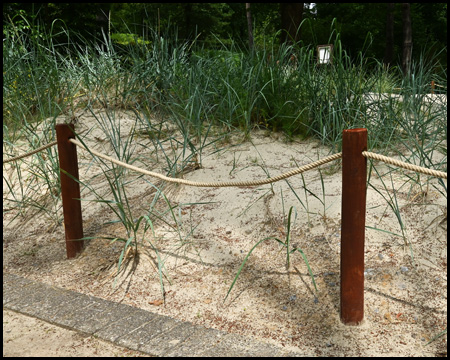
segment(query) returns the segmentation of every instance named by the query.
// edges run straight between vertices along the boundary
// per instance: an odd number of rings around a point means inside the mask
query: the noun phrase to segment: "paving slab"
[[[87,335],[93,335],[98,338],[119,346],[138,351],[153,356],[191,356],[214,357],[249,356],[307,356],[309,355],[287,351],[280,347],[251,338],[235,334],[228,334],[224,332],[185,322],[130,306],[82,294],[69,290],[55,287],[15,275],[3,273],[3,308],[10,310],[62,327]]]
[[[68,357],[76,357],[80,358],[89,357],[147,357],[150,355],[121,347],[107,341],[75,331],[57,326],[41,320],[10,310],[3,308],[3,341],[2,352],[4,358],[11,357],[59,357],[63,358]]]

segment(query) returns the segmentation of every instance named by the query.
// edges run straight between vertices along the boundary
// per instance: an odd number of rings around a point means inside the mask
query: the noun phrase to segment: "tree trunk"
[[[181,33],[181,36],[185,39],[187,39],[190,34],[192,30],[192,26],[191,19],[194,11],[193,8],[193,4],[191,3],[183,3],[184,11],[184,21],[185,33]]]
[[[386,45],[384,59],[384,65],[389,66],[393,63],[394,49],[394,9],[395,3],[388,3],[387,6],[386,32]]]
[[[282,35],[281,42],[296,43],[300,38],[300,25],[302,21],[304,5],[304,3],[280,3],[281,29],[284,30]]]
[[[249,43],[249,47],[250,51],[253,51],[254,43],[253,35],[252,20],[251,14],[250,3],[246,3],[246,12],[248,28]]]
[[[410,3],[402,3],[403,23],[403,45],[402,68],[405,76],[409,76],[411,63],[412,53],[412,30],[410,10]]]

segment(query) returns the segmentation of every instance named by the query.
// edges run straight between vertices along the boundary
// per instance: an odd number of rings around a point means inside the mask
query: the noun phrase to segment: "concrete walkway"
[[[280,347],[235,334],[231,334],[197,325],[188,322],[184,322],[127,305],[113,302],[63,289],[58,288],[10,274],[3,273],[3,309],[7,309],[68,329],[103,340],[128,349],[137,350],[151,356],[196,356],[200,357],[269,356],[309,356],[306,354],[289,352]]]

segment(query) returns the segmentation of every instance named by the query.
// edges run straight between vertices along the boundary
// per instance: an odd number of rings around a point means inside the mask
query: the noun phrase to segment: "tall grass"
[[[115,111],[130,109],[135,113],[137,121],[134,129],[151,140],[157,157],[166,162],[165,171],[172,176],[179,176],[191,163],[201,167],[204,149],[213,145],[219,139],[234,131],[249,139],[254,128],[285,132],[288,139],[311,136],[318,138],[334,152],[340,151],[342,129],[366,127],[369,133],[369,150],[375,149],[379,152],[396,152],[408,161],[434,169],[447,171],[447,136],[446,69],[436,69],[436,57],[423,56],[413,63],[410,77],[404,77],[397,67],[387,68],[377,60],[364,57],[364,50],[352,57],[345,50],[338,33],[332,27],[329,43],[334,44],[331,65],[317,65],[315,46],[279,44],[276,37],[262,39],[251,53],[233,41],[224,43],[217,39],[218,47],[207,50],[198,40],[186,41],[178,39],[176,33],[169,30],[162,34],[154,29],[144,40],[131,33],[127,42],[115,40],[107,34],[97,39],[82,39],[67,30],[55,34],[52,26],[47,34],[40,26],[23,19],[23,25],[4,24],[3,59],[3,140],[5,153],[23,152],[24,148],[35,148],[53,139],[55,118],[62,115],[73,121],[85,110],[95,115],[100,108],[106,110],[107,118],[98,122],[117,157],[130,162],[134,159],[131,138],[123,143],[114,119]],[[23,211],[30,206],[47,213],[60,223],[59,172],[55,148],[32,156],[34,161],[24,160],[27,167],[26,177],[19,161],[12,170],[8,166],[3,175],[10,192],[5,200]],[[132,245],[140,225],[144,224],[145,231],[152,229],[152,211],[140,216],[129,211],[125,189],[127,172],[114,168],[109,168],[110,186],[114,199],[97,198],[114,209],[119,220],[126,228],[128,236],[124,241],[124,251]],[[412,174],[403,185],[420,186],[424,194],[430,183],[429,179]],[[443,86],[440,97],[429,97],[431,79]],[[308,195],[317,196],[307,191],[305,182],[305,202],[294,193],[309,216]],[[431,183],[444,197],[447,193],[446,183],[440,179],[438,184]],[[49,203],[38,201],[35,195],[37,188],[44,189]],[[385,198],[396,214],[396,198]],[[324,181],[320,173],[323,191],[323,216],[326,211]],[[18,183],[11,183],[10,171],[17,171]],[[54,38],[63,34],[68,41],[56,44]],[[275,239],[286,248],[288,257],[291,252],[285,242]],[[397,217],[403,233],[404,227],[401,217]],[[167,202],[168,210],[174,214],[172,205]]]
[[[352,58],[344,49],[339,35],[335,30],[331,31],[329,42],[333,44],[332,65],[317,65],[315,46],[278,44],[275,37],[264,40],[250,53],[232,41],[226,45],[217,40],[221,47],[215,50],[206,49],[198,41],[182,41],[171,31],[161,34],[152,30],[143,42],[138,37],[126,44],[112,41],[107,35],[91,43],[67,32],[67,44],[55,45],[52,40],[54,34],[45,34],[41,37],[30,37],[26,32],[11,25],[4,43],[4,116],[7,124],[21,124],[24,117],[42,118],[82,108],[88,104],[136,109],[143,112],[164,114],[174,122],[185,138],[185,148],[198,153],[207,143],[212,125],[220,125],[228,129],[241,129],[247,136],[254,127],[263,127],[273,131],[281,130],[291,137],[296,135],[317,136],[334,151],[339,151],[342,129],[364,126],[370,130],[369,147],[386,148],[404,131],[415,132],[420,124],[432,123],[447,112],[443,107],[433,106],[433,112],[423,110],[424,100],[429,93],[431,80],[446,85],[446,71],[436,71],[434,58],[421,59],[413,65],[412,76],[406,79],[395,67],[388,69],[374,59],[366,58],[363,50]],[[403,123],[412,117],[414,122]],[[444,131],[441,127],[435,130],[440,133]]]

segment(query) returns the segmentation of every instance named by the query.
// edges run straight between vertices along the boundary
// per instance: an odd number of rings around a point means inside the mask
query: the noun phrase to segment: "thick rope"
[[[391,158],[371,152],[363,151],[361,154],[367,158],[369,158],[382,161],[386,163],[417,172],[441,178],[447,179],[447,173],[439,171],[429,169],[415,165],[407,163]]]
[[[211,183],[195,182],[182,179],[177,179],[168,177],[161,174],[145,170],[122,162],[92,150],[87,150],[99,157],[117,164],[135,171],[170,182],[184,184],[184,185],[202,187],[221,187],[244,186],[257,186],[276,182],[301,173],[307,171],[331,161],[335,160],[341,157],[342,153],[335,154],[278,176],[258,181],[230,182],[219,182]],[[362,154],[363,156],[413,171],[440,178],[447,179],[447,173],[430,169],[407,163],[391,158],[371,152],[363,151]],[[3,160],[3,164],[15,161],[29,156],[56,145],[58,141],[53,141],[34,150],[28,153],[5,160]],[[74,139],[70,139],[71,142],[83,148],[83,144]]]
[[[324,158],[278,176],[257,181],[250,181],[216,182],[196,182],[183,179],[178,179],[165,176],[161,174],[145,170],[120,161],[100,153],[94,150],[85,148],[82,143],[74,139],[70,139],[69,141],[76,145],[81,147],[90,152],[98,157],[116,164],[134,171],[157,178],[169,182],[182,184],[197,187],[243,187],[264,185],[288,178],[290,177],[312,169],[331,161],[338,159],[342,156],[342,153],[338,153]]]
[[[28,153],[18,156],[5,160],[3,160],[3,164],[18,160],[32,155],[46,149],[51,147],[57,144],[57,141],[52,141],[54,142],[49,143],[38,148]]]

